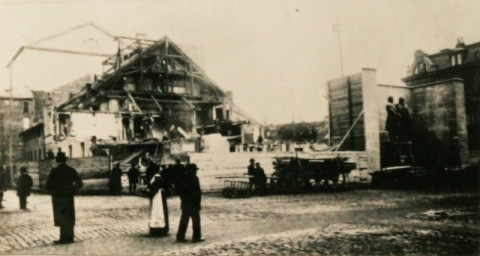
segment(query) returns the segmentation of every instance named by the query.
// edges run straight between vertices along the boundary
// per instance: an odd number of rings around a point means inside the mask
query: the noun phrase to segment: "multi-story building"
[[[445,49],[433,54],[427,54],[420,50],[416,51],[414,55],[414,60],[408,72],[407,77],[403,79],[407,86],[413,88],[425,88],[421,90],[416,90],[412,96],[423,99],[423,105],[416,104],[424,110],[417,114],[422,115],[417,121],[432,121],[435,125],[426,126],[424,130],[419,132],[417,137],[427,139],[438,144],[439,149],[456,147],[462,153],[474,158],[480,154],[480,42],[467,45],[460,39],[453,49]],[[413,109],[417,112],[421,109]],[[452,111],[456,113],[448,114]]]
[[[18,135],[22,131],[30,127],[35,115],[33,97],[11,97],[0,97],[0,165],[9,165],[10,137],[12,140],[12,163],[13,163],[22,158],[22,154],[23,150],[22,141]]]
[[[243,138],[253,138],[254,136],[240,127],[243,123],[251,125],[254,121],[245,117],[244,113],[232,102],[232,94],[224,91],[218,86],[175,44],[166,37],[161,40],[133,40],[132,45],[119,50],[117,54],[103,62],[111,65],[111,69],[84,86],[81,91],[60,104],[52,104],[43,111],[42,122],[21,134],[29,146],[28,150],[41,151],[45,153],[63,151],[71,158],[79,158],[103,155],[108,151],[116,160],[142,148],[148,151],[157,152],[163,141],[178,138],[185,139],[218,132],[230,139]],[[259,129],[258,125],[252,129],[258,133]],[[28,160],[39,160],[28,156]],[[242,139],[238,143],[246,142]]]

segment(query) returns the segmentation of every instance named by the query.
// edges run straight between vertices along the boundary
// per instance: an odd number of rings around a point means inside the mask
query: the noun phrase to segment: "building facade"
[[[0,97],[0,165],[9,165],[9,158],[10,138],[12,138],[12,163],[14,163],[18,160],[22,159],[23,155],[23,148],[22,141],[18,134],[29,127],[33,123],[34,115],[35,115],[33,98],[28,98],[12,97],[11,102],[9,97]]]
[[[439,53],[428,55],[419,50],[414,55],[414,61],[404,81],[407,86],[377,84],[375,70],[363,69],[361,73],[329,81],[330,115],[330,138],[342,150],[365,150],[369,155],[369,160],[376,162],[380,168],[407,164],[400,157],[390,156],[393,152],[413,156],[413,164],[430,167],[439,171],[445,168],[456,169],[462,168],[480,159],[480,42],[469,45],[459,42],[454,49],[443,50]],[[397,105],[399,98],[404,98],[410,113],[411,120],[408,126],[408,140],[396,143],[386,131],[387,99],[390,95]]]
[[[466,131],[458,130],[462,127],[456,127],[452,122],[447,130],[454,134],[459,132],[458,140],[467,142],[469,154],[478,154],[480,151],[480,42],[467,45],[460,39],[453,49],[446,49],[434,54],[427,54],[420,50],[414,53],[414,60],[408,72],[407,77],[402,80],[410,87],[417,87],[422,86],[430,88],[435,91],[437,97],[447,96],[450,98],[456,98],[455,102],[451,102],[451,109],[457,109],[465,113]],[[457,94],[451,90],[455,87],[460,87],[456,90]],[[417,92],[419,97],[427,92]],[[463,90],[463,95],[459,95],[459,90]]]
[[[45,154],[63,151],[70,158],[82,158],[112,154],[116,160],[142,148],[157,152],[164,141],[187,140],[211,133],[220,133],[230,139],[242,141],[237,136],[247,137],[243,128],[238,128],[243,124],[257,126],[252,130],[258,133],[259,125],[249,118],[233,103],[231,92],[225,92],[210,79],[175,43],[166,37],[158,41],[148,40],[133,40],[131,45],[118,50],[117,54],[104,61],[107,71],[91,82],[86,82],[80,91],[59,104],[42,104],[48,106],[42,110],[42,116],[37,115],[37,119],[42,121],[43,133],[28,130],[22,134],[25,140],[33,143],[42,142]],[[37,93],[45,103],[49,102],[43,94]],[[43,139],[33,137],[42,135]],[[39,128],[33,126],[31,130]]]

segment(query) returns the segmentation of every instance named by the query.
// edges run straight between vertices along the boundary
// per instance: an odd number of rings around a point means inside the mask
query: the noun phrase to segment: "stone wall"
[[[197,173],[201,183],[202,191],[210,192],[215,191],[219,191],[223,188],[226,177],[241,176],[246,175],[249,162],[252,158],[261,165],[267,175],[271,175],[274,171],[272,162],[275,161],[275,157],[293,157],[296,153],[288,152],[239,152],[235,153],[189,153],[190,163],[195,163],[199,169]],[[366,153],[361,151],[340,151],[338,152],[327,151],[323,152],[303,153],[298,153],[298,157],[314,158],[329,157],[349,157],[348,162],[353,162],[357,163],[357,171],[355,172],[358,177],[355,177],[356,181],[364,180],[369,178],[366,159]],[[249,181],[247,177],[242,177],[237,180]]]
[[[109,189],[110,162],[108,157],[90,157],[88,158],[74,158],[66,160],[68,165],[76,169],[84,184],[82,190],[81,188],[80,193],[107,193]],[[51,169],[57,166],[56,160],[44,160],[38,162],[39,182],[39,189],[43,191],[45,190],[45,184]]]
[[[418,164],[436,167],[444,167],[446,166],[459,167],[468,160],[468,141],[466,129],[465,104],[465,98],[463,88],[463,81],[458,79],[453,79],[422,85],[416,86],[412,88],[412,109],[413,125],[412,129],[414,145],[414,151]]]

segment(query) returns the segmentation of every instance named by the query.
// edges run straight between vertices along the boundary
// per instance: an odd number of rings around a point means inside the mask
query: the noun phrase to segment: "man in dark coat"
[[[179,225],[176,237],[176,242],[186,242],[185,235],[186,231],[188,227],[189,219],[192,218],[193,234],[193,242],[201,242],[205,240],[201,234],[201,222],[200,218],[201,202],[201,190],[199,180],[196,174],[198,167],[194,164],[188,164],[186,168],[186,172],[185,177],[180,188],[181,210],[182,211]]]
[[[399,129],[398,134],[400,139],[403,140],[409,140],[410,138],[409,133],[410,135],[410,126],[411,120],[409,111],[405,103],[405,99],[401,97],[399,98],[399,102],[400,103],[396,104],[396,112],[397,112],[399,116],[398,121],[398,127]]]
[[[74,196],[83,185],[83,184],[76,170],[66,164],[66,158],[65,153],[59,152],[55,160],[59,163],[57,167],[53,168],[47,180],[46,189],[52,194],[52,199],[54,218],[54,225],[60,227],[60,239],[54,242],[56,244],[74,243],[75,210],[74,201]]]
[[[254,180],[255,178],[255,183],[256,189],[258,194],[263,195],[267,194],[266,193],[266,188],[267,178],[263,168],[260,165],[257,161],[255,171],[255,175]]]
[[[146,177],[146,183],[149,187],[151,179],[155,176],[154,175],[158,174],[159,170],[159,166],[153,161],[150,159],[148,159],[147,162]]]
[[[5,192],[7,189],[7,183],[6,179],[7,179],[5,168],[4,170],[3,166],[0,166],[0,209],[4,207],[2,203],[4,194],[4,190]]]
[[[388,131],[390,140],[392,141],[396,141],[397,140],[398,132],[398,120],[400,116],[397,112],[393,101],[393,97],[391,96],[389,97],[388,98],[388,102],[386,108],[387,112],[386,127],[386,131]]]
[[[181,163],[180,159],[176,159],[176,164],[172,166],[171,172],[172,172],[173,183],[175,187],[175,191],[179,196],[180,192],[181,191],[179,191],[185,176],[186,172],[186,167],[182,164]]]
[[[128,171],[127,174],[129,182],[129,192],[131,193],[135,193],[137,184],[139,182],[138,178],[139,179],[140,172],[139,171],[136,167],[134,162],[131,162],[131,167]]]
[[[26,167],[21,167],[20,171],[21,173],[17,182],[17,195],[19,198],[20,205],[20,209],[25,210],[27,210],[27,197],[30,196],[31,192],[31,188],[33,185],[33,181],[30,175],[28,175]]]
[[[248,166],[248,170],[247,174],[249,177],[249,184],[250,190],[253,190],[255,181],[254,177],[255,175],[255,161],[254,159],[250,159],[250,165]]]
[[[118,195],[121,194],[122,190],[122,185],[121,181],[122,171],[119,163],[117,163],[111,172],[110,183],[110,187],[111,191],[114,195]]]

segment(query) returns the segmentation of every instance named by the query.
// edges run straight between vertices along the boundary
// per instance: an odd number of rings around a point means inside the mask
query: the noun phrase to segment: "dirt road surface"
[[[281,195],[240,199],[227,199],[212,194],[204,196],[202,213],[202,231],[207,240],[202,243],[175,243],[175,234],[179,218],[179,198],[173,197],[168,199],[170,214],[170,236],[154,238],[148,236],[148,199],[136,196],[80,196],[76,198],[77,216],[76,243],[68,245],[51,245],[58,237],[58,230],[53,225],[50,198],[46,195],[35,195],[29,199],[30,211],[24,212],[18,210],[18,200],[11,191],[6,193],[6,209],[0,210],[0,254],[67,254],[154,255],[259,254],[282,255],[299,254],[332,255],[346,254],[354,255],[479,255],[480,239],[480,198],[478,192],[435,192],[356,189],[342,192],[294,195]]]

